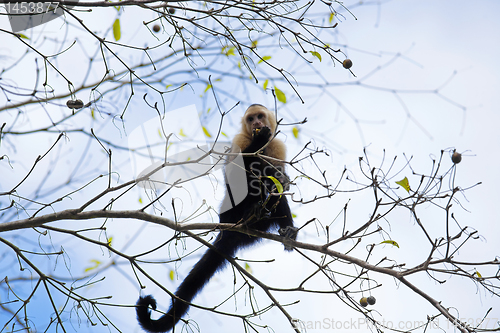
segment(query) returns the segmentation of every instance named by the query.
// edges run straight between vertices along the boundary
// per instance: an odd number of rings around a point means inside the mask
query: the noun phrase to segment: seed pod
[[[169,6],[168,11],[170,14],[175,14],[175,9],[171,7],[170,8]]]
[[[376,302],[376,300],[374,296],[369,296],[367,299],[368,304],[370,305],[374,305]]]
[[[348,69],[352,67],[352,61],[349,59],[345,59],[343,62],[343,67],[346,69]]]
[[[360,299],[360,304],[362,307],[366,307],[368,305],[368,301],[366,297],[364,297]]]
[[[73,102],[74,104],[74,108],[76,109],[80,109],[84,107],[84,104],[82,100],[78,99]]]
[[[79,109],[83,108],[84,104],[80,99],[76,99],[78,100],[68,100],[66,103],[67,107],[71,109]]]
[[[153,26],[153,30],[156,34],[157,33],[159,32],[161,28],[160,29],[160,25],[156,24]]]
[[[74,101],[72,100],[68,100],[66,103],[67,107],[71,109],[72,109],[76,108],[74,106]]]
[[[462,155],[459,153],[455,151],[452,156],[451,158],[453,163],[456,164],[460,163],[462,159]]]

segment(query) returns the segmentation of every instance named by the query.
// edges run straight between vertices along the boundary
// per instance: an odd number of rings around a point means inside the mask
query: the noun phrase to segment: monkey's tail
[[[167,332],[171,330],[184,314],[185,315],[193,298],[197,295],[214,274],[225,265],[226,260],[224,255],[219,254],[219,252],[231,257],[235,254],[238,244],[235,238],[240,238],[242,234],[225,231],[223,236],[215,241],[214,244],[218,251],[208,249],[201,259],[197,262],[188,275],[180,285],[175,294],[179,298],[174,298],[168,312],[157,320],[150,319],[150,313],[149,306],[156,310],[156,300],[150,295],[138,299],[136,310],[137,318],[143,329],[149,332]]]

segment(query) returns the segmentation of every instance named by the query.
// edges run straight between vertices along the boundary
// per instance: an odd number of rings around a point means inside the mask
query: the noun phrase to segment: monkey
[[[235,153],[241,151],[246,172],[246,181],[248,193],[243,200],[227,210],[220,212],[219,217],[220,223],[230,223],[241,225],[245,228],[266,232],[270,231],[274,227],[279,227],[279,234],[290,239],[296,240],[298,230],[293,224],[292,216],[286,196],[277,193],[276,184],[268,177],[273,177],[281,182],[289,180],[284,171],[284,162],[286,158],[286,147],[284,143],[275,137],[277,124],[274,114],[261,104],[252,104],[246,111],[242,119],[242,125],[240,133],[235,136],[232,143],[231,152]],[[139,323],[146,332],[169,332],[188,311],[190,303],[215,273],[223,268],[227,263],[226,258],[233,258],[238,250],[249,246],[259,241],[259,237],[251,236],[241,232],[229,230],[222,230],[218,235],[212,245],[195,265],[177,289],[168,312],[156,320],[151,319],[149,307],[156,310],[156,301],[151,295],[140,297],[136,304],[136,312]],[[226,191],[224,200],[231,200],[231,191],[226,177]],[[234,156],[230,153],[226,168],[233,162]],[[285,250],[290,251],[294,248],[285,246]]]
[[[252,104],[247,110],[241,122],[241,132],[234,137],[230,153],[237,153],[245,147],[249,147],[253,139],[254,130],[258,130],[263,127],[266,126],[270,128],[272,134],[275,135],[277,127],[277,122],[274,114],[265,107],[259,104]],[[272,159],[267,159],[267,167],[274,166],[276,172],[273,176],[278,179],[285,189],[288,190],[290,181],[288,177],[284,172],[284,162],[286,158],[286,146],[279,138],[274,138],[265,146],[264,160],[266,156],[274,158]]]

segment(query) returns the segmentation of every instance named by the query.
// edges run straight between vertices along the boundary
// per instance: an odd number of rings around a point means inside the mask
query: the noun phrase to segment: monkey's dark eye
[[[253,121],[253,117],[251,116],[247,118],[248,123],[249,122],[252,122]]]
[[[264,114],[259,114],[258,117],[258,119],[262,119],[264,116]]]

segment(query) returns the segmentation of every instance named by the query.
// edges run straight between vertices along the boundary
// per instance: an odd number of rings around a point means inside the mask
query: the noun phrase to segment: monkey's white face
[[[276,121],[273,113],[263,106],[256,104],[249,107],[246,112],[242,119],[242,133],[248,137],[252,137],[255,131],[264,127],[269,127],[274,135],[276,128]]]
[[[265,126],[270,127],[269,121],[268,120],[264,112],[252,112],[246,116],[246,122],[249,132],[251,132],[256,129],[260,129]]]

